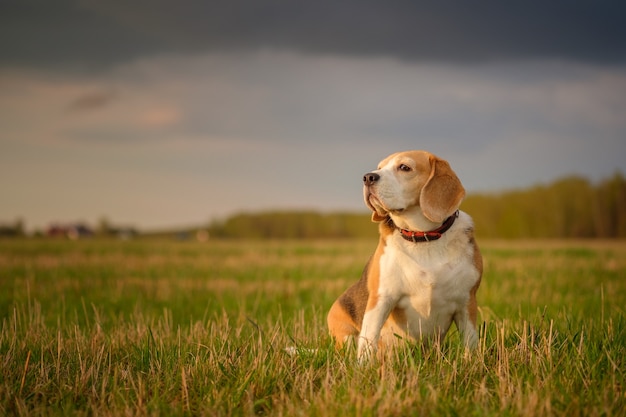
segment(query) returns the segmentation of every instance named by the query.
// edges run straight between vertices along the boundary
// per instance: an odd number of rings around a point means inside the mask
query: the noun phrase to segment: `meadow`
[[[392,416],[621,416],[626,415],[626,241],[567,240],[481,241],[486,269],[478,295],[480,343],[476,352],[464,352],[454,327],[442,344],[426,349],[408,342],[379,363],[357,366],[354,349],[335,351],[326,332],[325,314],[337,295],[358,278],[376,244],[375,240],[250,241],[246,240],[211,241],[206,243],[153,240],[124,241],[97,239],[79,241],[20,239],[0,241],[0,415],[142,416],[153,415]],[[287,345],[297,348],[294,356],[285,351]]]

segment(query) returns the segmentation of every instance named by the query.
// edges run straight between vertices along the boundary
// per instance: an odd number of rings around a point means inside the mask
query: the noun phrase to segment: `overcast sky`
[[[366,210],[361,198],[361,177],[386,155],[399,150],[426,149],[450,161],[469,193],[495,191],[549,182],[574,173],[598,181],[626,168],[626,5],[617,1],[297,1],[231,0],[227,1],[5,0],[0,3],[0,223],[23,218],[29,228],[43,228],[51,222],[82,220],[95,225],[104,215],[114,223],[132,224],[143,229],[204,223],[240,211],[275,209]]]

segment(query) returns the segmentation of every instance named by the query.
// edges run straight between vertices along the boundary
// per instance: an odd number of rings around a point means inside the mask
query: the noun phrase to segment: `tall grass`
[[[475,352],[464,351],[454,330],[442,344],[425,350],[408,342],[380,362],[358,367],[353,350],[335,351],[325,331],[325,313],[336,296],[357,278],[376,242],[366,241],[263,242],[214,242],[204,245],[190,243],[88,241],[84,242],[0,241],[0,415],[305,415],[309,416],[370,415],[616,416],[626,414],[626,318],[626,245],[622,242],[482,242],[487,267],[479,295],[480,315],[480,346]],[[299,353],[291,356],[283,348],[294,345]]]

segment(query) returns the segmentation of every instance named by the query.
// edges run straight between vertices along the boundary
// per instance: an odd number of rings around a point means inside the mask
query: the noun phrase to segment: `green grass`
[[[153,241],[80,241],[0,240],[0,415],[186,415],[427,416],[431,415],[494,416],[626,416],[626,242],[564,241],[482,242],[486,270],[479,294],[480,348],[468,355],[461,346],[454,330],[441,345],[426,350],[407,343],[381,362],[358,367],[353,350],[335,351],[326,333],[325,314],[336,297],[359,277],[376,241],[257,242],[245,241],[198,243]],[[297,356],[290,356],[283,350],[287,345],[302,348]]]

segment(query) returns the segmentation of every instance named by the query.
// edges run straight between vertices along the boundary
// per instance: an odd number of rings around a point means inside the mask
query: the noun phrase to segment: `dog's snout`
[[[371,172],[364,175],[363,180],[364,184],[368,186],[373,184],[377,182],[380,178],[380,176],[381,175]]]

